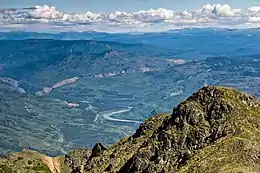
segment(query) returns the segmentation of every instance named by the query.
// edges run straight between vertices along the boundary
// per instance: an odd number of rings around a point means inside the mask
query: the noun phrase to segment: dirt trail
[[[62,173],[60,168],[61,168],[60,162],[59,158],[54,158],[46,156],[42,156],[42,161],[48,166],[52,173]]]

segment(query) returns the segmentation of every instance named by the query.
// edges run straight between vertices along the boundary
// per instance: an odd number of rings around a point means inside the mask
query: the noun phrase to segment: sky
[[[18,8],[29,7],[37,5],[45,5],[54,6],[60,10],[68,12],[84,12],[88,11],[97,12],[103,12],[124,11],[129,12],[143,10],[147,10],[151,8],[165,8],[180,11],[191,9],[197,9],[206,4],[228,4],[237,8],[247,8],[254,5],[260,4],[260,0],[0,0],[0,8]]]
[[[260,28],[260,0],[0,0],[0,31],[28,31],[47,32],[86,31],[109,32],[159,32],[163,31],[187,28],[233,28],[237,29],[254,28]]]

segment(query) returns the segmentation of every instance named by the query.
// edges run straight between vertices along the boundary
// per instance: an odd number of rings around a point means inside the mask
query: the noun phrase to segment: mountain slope
[[[7,82],[3,82],[0,77],[0,101],[1,105],[0,110],[0,140],[1,138],[0,148],[1,154],[6,154],[10,152],[19,151],[25,148],[32,148],[51,155],[58,155],[67,150],[68,145],[64,144],[64,136],[61,130],[62,125],[71,122],[74,117],[81,116],[81,111],[79,110],[75,111],[70,108],[66,102],[50,97],[38,97],[29,93],[25,93],[22,89],[17,86]]]
[[[138,129],[135,134],[122,140],[111,147],[107,148],[99,143],[94,146],[92,150],[84,149],[75,150],[67,154],[62,160],[66,164],[61,164],[59,169],[63,172],[120,172],[124,173],[131,172],[141,173],[168,172],[213,172],[253,172],[260,172],[260,102],[257,98],[234,89],[221,87],[204,87],[186,100],[182,102],[174,109],[172,115],[159,114],[145,121]],[[3,168],[11,170],[15,168],[20,169],[17,165],[20,161],[14,161],[9,157],[0,160],[0,173]],[[31,172],[35,171],[32,169],[27,169]],[[68,171],[70,167],[71,171]]]
[[[114,160],[110,158],[110,150],[106,151],[98,157],[88,159],[85,168],[85,172],[101,172],[105,170],[123,172],[176,172],[180,171],[187,172],[218,172],[221,170],[237,168],[243,164],[248,165],[246,168],[241,167],[241,171],[248,168],[259,173],[260,164],[254,160],[259,156],[259,148],[260,132],[258,128],[260,124],[260,105],[259,101],[253,97],[232,89],[217,87],[205,87],[182,103],[178,107],[174,109],[172,114],[169,118],[165,118],[160,126],[153,131],[151,136],[147,136],[145,140],[141,142],[137,152],[133,152],[127,161],[122,164],[118,159],[126,158],[127,154],[124,152],[123,157],[117,157],[117,148],[112,152],[115,156]],[[136,143],[144,133],[142,125],[133,136],[129,143]],[[214,153],[218,157],[202,157],[204,152],[207,154]],[[199,170],[196,163],[201,162],[204,163]],[[226,154],[219,158],[221,152]],[[242,155],[245,160],[240,160]],[[127,149],[133,151],[133,149]]]
[[[231,56],[216,57],[198,61],[185,60],[178,52],[182,52],[188,54],[194,52],[193,49],[183,46],[188,51],[169,52],[149,46],[137,44],[125,44],[113,42],[78,40],[44,40],[36,39],[15,41],[7,40],[0,41],[0,80],[11,83],[18,92],[8,92],[6,96],[6,91],[0,87],[0,95],[7,104],[0,104],[5,111],[0,113],[0,130],[0,137],[2,141],[0,148],[0,154],[6,154],[7,150],[13,152],[30,147],[45,154],[56,155],[81,147],[93,147],[95,143],[100,142],[111,145],[120,139],[133,133],[138,126],[154,112],[170,112],[172,107],[206,84],[233,87],[260,97],[260,54],[250,55],[255,51],[246,50],[248,56],[243,57]],[[9,123],[15,121],[15,130],[9,127]],[[55,135],[49,137],[48,134],[51,130]],[[8,107],[16,107],[23,110],[12,109]],[[199,59],[197,55],[191,58]],[[212,46],[215,53],[216,47]],[[228,45],[225,46],[231,51]],[[24,92],[24,94],[17,93]]]

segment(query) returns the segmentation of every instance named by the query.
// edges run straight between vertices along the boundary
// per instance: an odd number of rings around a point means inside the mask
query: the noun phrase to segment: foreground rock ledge
[[[172,114],[159,114],[150,118],[140,125],[135,134],[120,141],[111,147],[107,148],[98,142],[93,149],[81,149],[75,150],[63,156],[52,158],[33,151],[25,151],[18,153],[11,154],[10,156],[0,159],[0,173],[25,172],[70,173],[80,173],[87,172],[100,173],[105,172],[116,173],[164,173],[168,172],[173,173],[219,173],[255,173],[260,172],[260,100],[257,98],[234,89],[221,87],[204,87],[174,108]]]

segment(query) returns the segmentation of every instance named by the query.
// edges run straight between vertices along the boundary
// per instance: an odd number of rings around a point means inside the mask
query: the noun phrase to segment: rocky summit
[[[216,87],[209,86],[201,89],[174,108],[172,114],[159,114],[155,115],[144,122],[140,126],[132,136],[126,137],[109,148],[98,142],[92,149],[77,149],[63,156],[53,158],[46,156],[34,151],[25,150],[22,152],[1,157],[0,162],[0,173],[24,173],[28,172],[63,173],[82,173],[86,172],[95,173],[101,173],[105,172],[114,173],[202,173],[255,173],[260,172],[260,99],[232,88]]]

